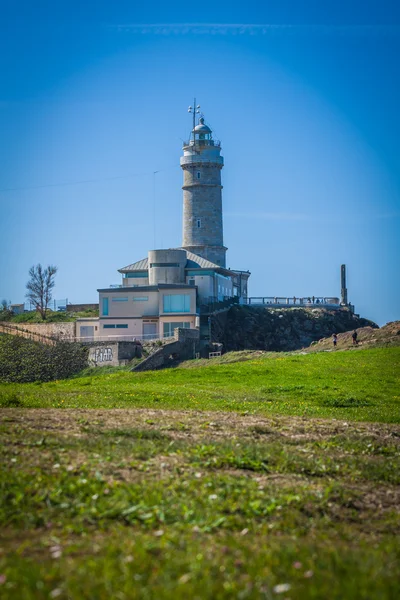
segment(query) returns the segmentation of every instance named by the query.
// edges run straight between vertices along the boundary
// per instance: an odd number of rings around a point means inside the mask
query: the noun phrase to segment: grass
[[[399,597],[400,563],[400,446],[398,373],[399,350],[395,348],[305,355],[268,355],[244,362],[214,364],[146,373],[96,371],[67,381],[0,386],[1,415],[0,474],[0,597],[6,600],[83,599],[260,599],[390,600]]]
[[[9,396],[17,398],[21,406],[29,407],[96,408],[155,408],[235,411],[264,415],[286,415],[398,423],[400,419],[400,348],[379,348],[374,349],[301,355],[272,353],[244,362],[208,363],[195,367],[196,361],[191,361],[190,368],[169,369],[155,372],[132,373],[125,370],[98,368],[87,371],[84,377],[41,384],[0,384],[0,405],[7,406]]]

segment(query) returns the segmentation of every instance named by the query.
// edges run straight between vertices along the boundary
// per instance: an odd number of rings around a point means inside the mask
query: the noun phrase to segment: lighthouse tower
[[[226,267],[226,248],[223,243],[222,198],[221,171],[223,167],[223,158],[220,154],[221,150],[220,143],[213,139],[211,129],[204,123],[204,119],[202,116],[196,126],[194,121],[190,140],[183,145],[183,155],[180,160],[180,164],[183,171],[183,248],[221,267]],[[199,112],[194,105],[192,114]]]

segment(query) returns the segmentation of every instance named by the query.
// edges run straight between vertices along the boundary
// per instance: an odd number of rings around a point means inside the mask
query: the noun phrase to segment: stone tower
[[[226,248],[223,244],[222,199],[221,171],[223,166],[223,158],[220,154],[221,149],[220,142],[213,140],[211,129],[204,122],[204,118],[200,118],[198,125],[192,129],[191,139],[183,145],[183,155],[180,160],[184,175],[183,186],[183,248],[208,260],[222,267],[226,266]]]

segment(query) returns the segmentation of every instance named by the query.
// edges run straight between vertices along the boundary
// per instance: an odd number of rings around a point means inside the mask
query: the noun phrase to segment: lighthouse
[[[184,143],[180,164],[183,171],[183,237],[182,248],[199,256],[221,267],[226,268],[226,248],[223,242],[222,198],[221,171],[224,165],[220,142],[213,139],[212,130],[205,123],[204,117],[200,117],[197,126],[195,122],[195,116],[199,111],[199,106],[195,106],[189,108],[189,112],[193,112],[193,127],[189,141]]]

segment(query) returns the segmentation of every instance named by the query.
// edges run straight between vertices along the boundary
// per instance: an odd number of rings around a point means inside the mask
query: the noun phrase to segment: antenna
[[[153,248],[156,249],[156,174],[160,171],[154,171],[153,174]]]
[[[195,125],[195,120],[196,114],[199,114],[200,112],[200,105],[196,105],[196,98],[194,98],[193,107],[191,106],[188,107],[188,112],[193,114],[193,129],[192,127],[193,135],[193,140],[195,146],[195,135],[194,131],[196,124]]]

